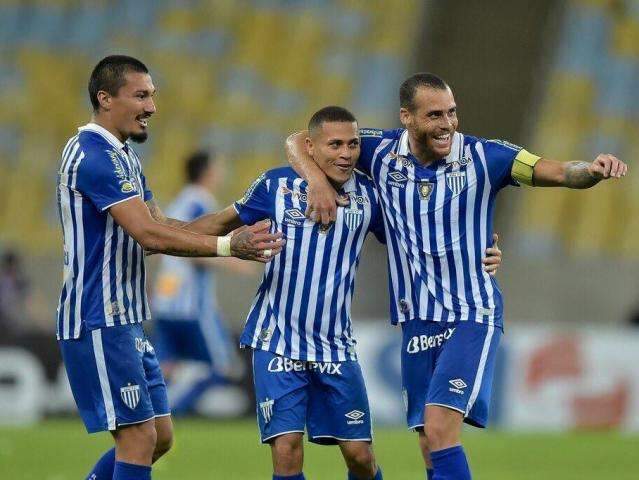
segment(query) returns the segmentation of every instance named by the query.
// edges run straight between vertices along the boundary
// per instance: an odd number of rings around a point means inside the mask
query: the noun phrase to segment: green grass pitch
[[[602,479],[629,480],[639,478],[639,437],[613,433],[522,434],[469,430],[464,435],[464,440],[476,480],[598,480]],[[155,466],[154,480],[189,480],[193,479],[262,480],[271,478],[270,455],[269,448],[259,445],[255,423],[248,421],[218,422],[177,419],[176,424],[176,443],[174,449]],[[79,421],[46,421],[37,427],[23,428],[0,427],[0,478],[8,480],[82,480],[94,461],[110,444],[109,434],[87,435]],[[377,428],[374,448],[387,480],[425,479],[415,435],[401,429]],[[345,470],[337,447],[323,447],[305,444],[305,473],[308,480],[346,479]]]

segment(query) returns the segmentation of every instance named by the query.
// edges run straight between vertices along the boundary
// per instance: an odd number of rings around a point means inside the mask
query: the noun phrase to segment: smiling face
[[[307,149],[309,153],[334,186],[341,187],[351,176],[360,154],[360,143],[357,122],[336,121],[332,122],[324,121],[319,127],[311,129],[310,136],[306,140]]]
[[[144,142],[148,136],[148,119],[155,113],[156,109],[153,99],[155,88],[152,82],[151,76],[147,73],[129,71],[125,75],[125,83],[117,91],[114,96],[103,90],[99,91],[97,95],[101,110],[96,116],[108,116],[108,124],[117,134],[122,142],[129,138],[138,143]]]
[[[408,131],[411,138],[416,143],[416,147],[430,160],[438,160],[447,156],[451,152],[453,135],[458,127],[457,109],[452,92],[449,87],[444,89],[427,87],[418,87],[414,93],[411,108],[400,108],[400,120]]]

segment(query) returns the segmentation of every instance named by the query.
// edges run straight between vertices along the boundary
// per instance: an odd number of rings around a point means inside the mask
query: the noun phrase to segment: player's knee
[[[427,446],[432,450],[437,450],[448,447],[450,443],[456,443],[457,439],[455,437],[454,433],[445,422],[433,420],[434,421],[427,421],[424,428],[425,436],[424,443],[420,442],[420,446],[423,445],[422,449]]]
[[[115,437],[118,450],[122,452],[125,458],[132,458],[138,461],[149,461],[152,457],[156,446],[157,438],[154,422],[148,421],[141,424],[131,425],[117,431]]]
[[[154,461],[169,451],[173,445],[173,434],[172,430],[157,432],[157,439],[155,447],[154,456]]]
[[[346,458],[346,464],[349,470],[359,472],[359,475],[363,478],[373,478],[375,475],[375,457],[372,452],[368,452],[362,451],[363,452],[358,452],[353,455]]]
[[[295,436],[290,437],[285,435],[286,436],[279,437],[273,442],[272,447],[276,462],[280,465],[284,465],[293,468],[301,464],[303,457],[302,439]]]
[[[362,478],[374,478],[376,467],[376,462],[374,454],[371,448],[367,445],[360,448],[352,449],[347,450],[344,456],[348,469]]]

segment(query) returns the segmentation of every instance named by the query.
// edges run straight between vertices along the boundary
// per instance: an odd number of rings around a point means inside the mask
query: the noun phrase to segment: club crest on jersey
[[[434,184],[428,181],[420,181],[422,182],[418,182],[418,190],[421,198],[424,199],[428,199],[430,196],[434,188]]]
[[[452,191],[453,195],[458,195],[464,188],[466,184],[466,171],[457,171],[457,172],[446,173],[446,183],[448,188]]]
[[[363,217],[363,211],[356,209],[346,209],[344,213],[344,217],[347,227],[351,230],[355,230],[361,225]]]
[[[285,210],[284,214],[283,223],[295,226],[299,226],[303,225],[305,219],[305,215],[298,208],[292,208]]]
[[[133,410],[137,407],[140,399],[140,389],[139,385],[132,385],[129,383],[126,387],[122,387],[120,390],[121,397],[126,406]]]
[[[402,173],[398,171],[393,171],[388,174],[388,184],[395,187],[401,188],[405,188],[408,178]]]
[[[261,411],[263,417],[265,421],[265,423],[268,423],[272,417],[273,412],[274,400],[267,397],[264,401],[259,403],[259,407]]]

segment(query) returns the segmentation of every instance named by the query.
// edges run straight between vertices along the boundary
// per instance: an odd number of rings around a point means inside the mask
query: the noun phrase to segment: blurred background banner
[[[620,183],[602,185],[589,192],[520,188],[505,192],[499,202],[496,222],[505,259],[498,276],[506,301],[506,333],[494,404],[496,425],[522,429],[639,428],[639,338],[633,326],[639,324],[639,176],[634,171],[639,148],[639,2],[635,0],[498,1],[340,0],[76,1],[70,0],[24,1],[0,0],[0,329],[0,421],[35,421],[46,415],[73,411],[54,338],[54,319],[62,267],[62,241],[55,204],[55,178],[63,143],[91,116],[86,84],[92,67],[107,54],[122,53],[143,59],[157,88],[157,112],[150,121],[149,140],[139,147],[146,175],[160,205],[167,206],[183,185],[183,159],[194,150],[213,147],[225,174],[215,195],[222,207],[235,200],[261,171],[284,164],[283,145],[286,135],[303,128],[313,111],[333,103],[353,110],[362,127],[398,127],[398,87],[402,80],[415,71],[434,71],[449,82],[459,103],[460,131],[484,137],[506,139],[550,158],[591,160],[600,152],[614,153],[630,165],[630,175]],[[399,333],[387,325],[388,302],[384,248],[370,241],[363,254],[353,308],[361,358],[367,373],[375,416],[381,423],[400,424],[404,415],[399,386]],[[240,332],[259,279],[257,275],[226,275],[218,277],[219,304],[234,336]],[[250,379],[245,374],[239,407],[233,414],[251,414]],[[196,413],[229,415],[210,407],[238,397],[220,397],[196,408]],[[149,259],[152,274],[158,259]]]

